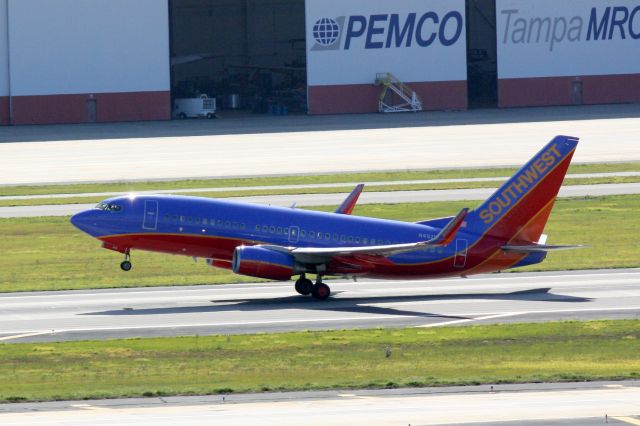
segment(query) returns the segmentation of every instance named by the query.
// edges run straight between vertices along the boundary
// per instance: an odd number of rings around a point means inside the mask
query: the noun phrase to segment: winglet
[[[349,195],[338,208],[335,213],[339,214],[343,214],[350,215],[352,212],[364,187],[364,184],[358,184]]]
[[[448,245],[454,238],[457,232],[463,224],[469,210],[468,208],[463,208],[436,236],[432,239],[426,242],[425,245]]]

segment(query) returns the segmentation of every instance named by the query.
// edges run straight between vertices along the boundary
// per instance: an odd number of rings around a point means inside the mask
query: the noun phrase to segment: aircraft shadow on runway
[[[371,306],[388,303],[424,302],[433,301],[474,299],[491,300],[508,300],[554,302],[567,302],[576,303],[593,301],[589,298],[561,295],[550,293],[551,288],[542,288],[506,293],[483,293],[424,295],[411,295],[375,297],[331,298],[326,301],[321,302],[312,298],[297,295],[273,298],[241,299],[229,299],[211,300],[212,305],[201,306],[167,307],[137,309],[128,307],[123,309],[85,313],[79,315],[113,315],[117,316],[154,315],[163,315],[187,313],[238,311],[263,311],[285,309],[300,309],[404,316],[447,318],[448,319],[470,319],[466,317],[445,315],[400,309],[391,307]],[[342,293],[337,291],[333,295]]]

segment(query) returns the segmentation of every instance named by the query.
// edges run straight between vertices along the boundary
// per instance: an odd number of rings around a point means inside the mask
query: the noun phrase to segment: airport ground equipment
[[[423,110],[423,106],[422,101],[415,91],[414,91],[392,74],[388,72],[386,73],[376,73],[375,85],[381,85],[383,88],[379,98],[378,108],[379,112],[415,112]],[[397,95],[398,102],[392,102]]]
[[[206,93],[197,98],[182,98],[174,100],[173,112],[173,116],[180,119],[189,118],[216,118],[216,98],[210,98]]]

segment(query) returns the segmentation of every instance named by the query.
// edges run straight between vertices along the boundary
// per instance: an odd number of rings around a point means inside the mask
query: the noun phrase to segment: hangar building
[[[640,0],[254,0],[0,0],[0,124],[38,124],[171,119],[174,98],[197,98],[205,94],[216,98],[218,109],[242,109],[259,113],[267,112],[272,104],[286,105],[287,110],[318,114],[378,112],[384,88],[393,81],[415,93],[423,110],[459,110],[477,107],[505,107],[640,102]]]

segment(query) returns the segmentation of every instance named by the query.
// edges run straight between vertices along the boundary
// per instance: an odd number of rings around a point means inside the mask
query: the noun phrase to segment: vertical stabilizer
[[[578,138],[566,136],[557,136],[540,151],[490,197],[476,209],[469,213],[467,221],[467,229],[502,240],[517,242],[535,242],[539,241],[578,142]]]

